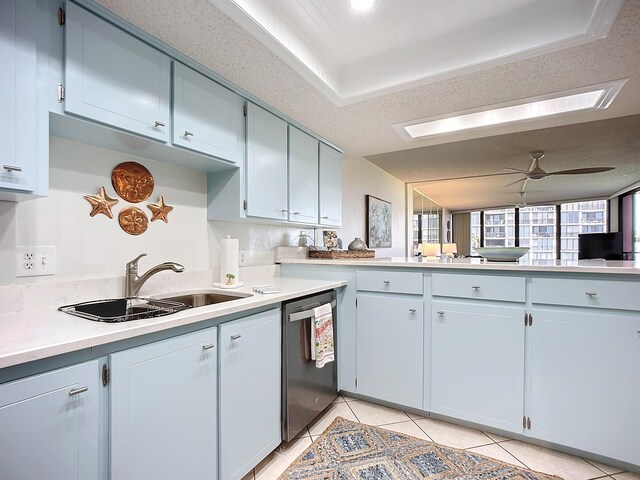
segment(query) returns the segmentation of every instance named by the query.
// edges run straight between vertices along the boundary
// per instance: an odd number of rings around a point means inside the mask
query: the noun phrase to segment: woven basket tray
[[[336,259],[359,258],[371,258],[375,257],[375,250],[309,250],[308,255],[309,258],[322,259]]]

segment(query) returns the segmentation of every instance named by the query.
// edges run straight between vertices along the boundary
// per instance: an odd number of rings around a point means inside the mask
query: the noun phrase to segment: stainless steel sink
[[[235,292],[223,293],[219,291],[204,290],[202,291],[184,292],[168,296],[163,296],[159,297],[160,300],[181,303],[193,308],[211,305],[246,298],[252,296],[252,294]]]

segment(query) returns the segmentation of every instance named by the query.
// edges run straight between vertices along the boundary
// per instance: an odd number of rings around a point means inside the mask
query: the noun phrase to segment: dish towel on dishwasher
[[[313,309],[313,316],[311,319],[311,359],[316,361],[316,368],[321,368],[327,363],[334,361],[335,357],[334,350],[333,321],[331,305],[327,303]]]

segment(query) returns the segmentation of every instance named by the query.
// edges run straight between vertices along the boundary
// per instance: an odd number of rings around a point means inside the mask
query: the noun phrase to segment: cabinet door
[[[0,386],[0,478],[11,480],[57,479],[98,480],[98,419],[99,377],[97,360],[87,363],[28,378]]]
[[[411,407],[422,408],[424,351],[423,345],[424,311],[422,298],[405,298],[383,295],[357,294],[357,393]]]
[[[327,145],[320,143],[320,156],[319,160],[320,164],[319,183],[320,215],[319,223],[323,225],[340,227],[342,224],[342,160],[341,153]]]
[[[41,148],[42,138],[40,131],[42,122],[37,120],[38,104],[36,34],[33,30],[37,28],[34,2],[26,0],[3,0],[0,4],[0,56],[2,60],[2,68],[0,72],[0,91],[3,97],[0,112],[0,143],[2,147],[0,162],[0,189],[7,189],[20,192],[33,190],[37,167],[41,150],[48,152],[48,131],[44,134],[46,149]],[[45,107],[42,116],[48,115]]]
[[[276,309],[224,324],[219,327],[220,365],[220,439],[220,479],[231,480],[240,479],[281,443],[281,419],[281,343],[280,310]]]
[[[169,57],[116,27],[102,20],[71,2],[66,2],[65,45],[65,111],[142,135],[167,142],[169,138],[169,128],[170,62]]]
[[[315,138],[289,125],[289,221],[314,224],[318,223],[318,142]]]
[[[247,102],[247,215],[257,217],[284,220],[288,219],[287,168],[287,124],[280,118],[253,104]]]
[[[640,416],[637,409],[640,404],[640,377],[637,370],[640,363],[640,318],[637,313],[593,312],[583,309],[537,308],[533,310],[532,339],[532,376],[531,425],[530,436],[590,452],[640,466]]]
[[[174,480],[179,478],[201,480],[216,478],[216,447],[217,381],[216,332],[215,327],[115,353],[110,356],[111,370],[111,480],[122,480],[150,478],[157,480]]]
[[[506,305],[483,303],[467,303],[437,300],[432,301],[432,335],[431,410],[437,413],[514,432],[522,432],[524,389],[524,307],[519,305]]]
[[[174,92],[173,99],[173,129],[172,140],[173,144],[236,163],[243,159],[244,135],[243,101],[241,97],[201,74],[179,63],[174,62],[173,81]]]

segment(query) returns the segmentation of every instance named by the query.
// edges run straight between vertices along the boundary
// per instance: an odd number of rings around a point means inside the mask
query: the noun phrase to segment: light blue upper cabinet
[[[436,299],[432,302],[431,401],[431,411],[452,417],[513,432],[522,433],[523,404],[524,400],[524,306],[515,304],[500,304],[483,301],[468,302]],[[434,286],[438,280],[434,277]]]
[[[289,126],[289,221],[314,224],[318,223],[318,164],[318,140],[292,126]]]
[[[38,60],[37,41],[42,29],[43,16],[39,14],[35,0],[3,0],[0,4],[0,57],[2,61],[0,72],[0,89],[3,98],[0,110],[0,143],[2,147],[2,153],[0,157],[0,200],[18,201],[29,197],[20,197],[21,193],[42,195],[48,191],[48,110],[43,92],[43,79],[42,64]]]
[[[65,47],[65,111],[77,115],[118,128],[165,142],[169,142],[170,122],[169,100],[170,96],[170,58],[166,55],[120,29],[102,20],[71,2],[66,2]]]
[[[640,403],[640,376],[637,369],[640,364],[640,317],[637,311],[621,311],[560,307],[534,307],[532,314],[531,397],[529,417],[531,421],[530,435],[536,438],[599,454],[636,465],[640,465],[640,415],[637,410]],[[600,293],[606,298],[605,284],[625,286],[623,282],[596,282]],[[570,295],[573,290],[573,282],[564,280],[562,290]]]
[[[99,386],[98,360],[58,370],[6,384],[0,385],[0,478],[10,480],[58,479],[73,480],[97,480],[99,476],[98,448],[99,436]]]
[[[219,434],[220,456],[220,474],[217,478],[227,480],[240,480],[256,465],[280,444],[281,438],[281,344],[280,309],[273,309],[238,320],[219,325],[220,369],[220,425]],[[190,478],[183,475],[174,478]]]
[[[235,163],[239,163],[243,159],[244,135],[243,99],[238,95],[201,74],[177,62],[174,62],[173,79],[173,117],[172,140],[173,144]]]
[[[423,338],[424,318],[424,303],[422,297],[408,298],[389,295],[363,294],[359,292],[357,299],[357,393],[402,405],[422,409],[424,350]]]
[[[271,113],[249,102],[247,102],[247,176],[246,180],[247,192],[247,216],[281,220],[288,220],[287,143],[287,123]]]
[[[217,468],[216,458],[217,398],[217,343],[216,329],[212,327],[191,333],[115,353],[110,355],[111,371],[110,424],[111,480],[147,479],[164,480],[187,479],[215,479]]]
[[[320,143],[319,174],[319,184],[320,214],[319,223],[324,226],[329,226],[342,227],[342,156],[340,152],[324,144]]]

